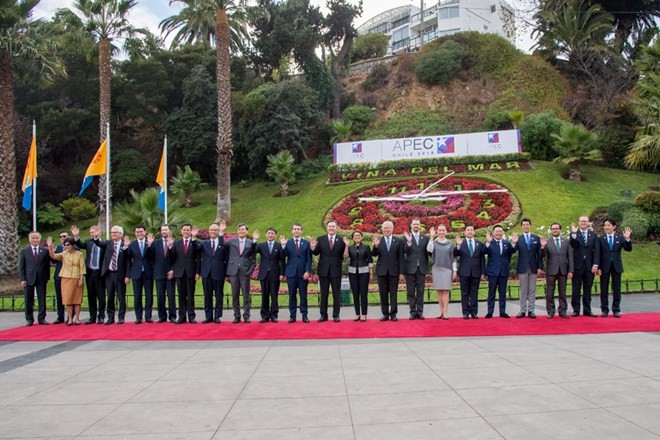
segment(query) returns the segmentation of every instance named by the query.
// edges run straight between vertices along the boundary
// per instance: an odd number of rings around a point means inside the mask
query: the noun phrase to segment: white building
[[[359,35],[364,35],[374,33],[380,33],[390,36],[390,46],[387,54],[409,51],[418,50],[423,37],[424,43],[442,36],[462,31],[474,31],[497,34],[515,44],[514,14],[512,9],[504,0],[440,0],[430,7],[426,4],[421,15],[419,7],[411,5],[403,6],[388,10],[368,20],[358,28]]]

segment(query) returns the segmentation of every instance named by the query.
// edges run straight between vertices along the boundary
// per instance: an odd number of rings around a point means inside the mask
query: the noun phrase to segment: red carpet
[[[336,323],[332,322],[303,324],[299,321],[291,325],[286,322],[260,324],[255,321],[249,324],[240,323],[234,326],[229,319],[221,324],[187,324],[177,325],[169,323],[154,324],[94,325],[67,326],[57,325],[22,327],[0,331],[0,340],[9,341],[115,340],[262,340],[375,338],[494,336],[521,335],[586,334],[629,332],[660,332],[660,313],[623,314],[621,319],[609,318],[573,318],[566,320],[556,317],[550,321],[541,316],[537,319],[503,319],[496,317],[492,319],[464,320],[460,318],[452,318],[447,321],[432,319],[410,321],[402,318],[397,322],[381,322],[377,319],[371,319],[365,323],[353,322],[349,319]]]

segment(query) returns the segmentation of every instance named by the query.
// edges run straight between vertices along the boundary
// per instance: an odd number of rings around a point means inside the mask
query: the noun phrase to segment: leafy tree
[[[451,40],[444,42],[436,51],[428,53],[422,55],[415,69],[415,73],[420,80],[428,83],[441,84],[448,81],[461,69],[463,61],[467,54],[463,46]]]
[[[136,225],[141,224],[145,226],[148,232],[158,234],[164,221],[164,213],[158,206],[159,190],[156,188],[149,188],[140,193],[134,190],[130,190],[130,199],[117,205],[116,211],[121,220],[122,224],[126,230],[132,231]],[[168,198],[168,222],[173,228],[185,223],[185,219],[178,211],[180,207],[179,201],[175,198]]]
[[[570,180],[578,181],[582,180],[580,165],[583,163],[594,162],[602,160],[602,152],[596,148],[597,136],[580,125],[566,124],[561,127],[559,134],[551,134],[555,141],[553,147],[558,154],[554,161],[570,166],[569,175]]]
[[[267,175],[280,184],[280,196],[285,197],[289,195],[289,184],[295,182],[295,177],[297,169],[294,158],[289,151],[284,150],[274,155],[267,155],[268,165],[266,171]]]
[[[341,119],[333,119],[332,122],[333,137],[331,139],[332,144],[344,142],[350,138],[352,131],[352,123],[349,121],[345,121]]]
[[[531,153],[532,159],[541,160],[552,160],[556,155],[553,146],[555,139],[551,136],[554,134],[559,134],[561,127],[565,122],[557,118],[554,112],[543,112],[529,115],[520,127],[521,136],[521,140],[523,151]]]
[[[188,208],[193,206],[192,194],[208,185],[202,181],[199,173],[191,169],[190,165],[186,165],[183,169],[177,166],[175,176],[170,177],[170,187],[168,188],[171,193],[176,196],[181,196],[183,199],[184,207]]]
[[[144,157],[139,151],[132,149],[125,149],[117,152],[112,159],[114,166],[113,167],[114,171],[111,176],[116,199],[120,200],[128,196],[131,189],[143,187],[153,180],[153,172],[149,168],[145,166]]]
[[[361,35],[355,38],[350,56],[351,62],[356,62],[362,60],[367,60],[382,57],[386,55],[389,44],[390,37],[386,35],[374,33],[373,34]]]
[[[372,121],[375,120],[376,116],[373,110],[369,107],[365,106],[356,105],[348,107],[344,111],[344,116],[345,120],[351,122],[351,132],[354,134],[362,134]]]
[[[39,224],[52,228],[57,227],[64,225],[65,221],[64,214],[62,211],[62,209],[50,203],[46,203],[43,208],[38,211],[37,216]]]

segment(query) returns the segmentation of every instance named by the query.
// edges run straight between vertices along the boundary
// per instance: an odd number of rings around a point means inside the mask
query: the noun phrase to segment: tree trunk
[[[582,181],[581,172],[579,166],[580,165],[572,165],[570,166],[569,175],[569,179],[573,181],[578,181],[576,182]]]
[[[0,277],[16,277],[18,269],[19,242],[18,238],[17,193],[16,158],[14,140],[14,108],[12,58],[10,53],[5,50],[0,50],[0,181]]]
[[[186,193],[184,199],[184,207],[188,208],[192,207],[192,194],[190,193]]]
[[[110,41],[106,38],[102,38],[99,43],[99,53],[98,57],[99,63],[99,103],[100,125],[100,141],[99,145],[108,137],[107,128],[110,121],[111,107],[111,46]],[[98,193],[99,197],[99,215],[98,222],[102,229],[105,229],[106,219],[106,196],[111,200],[112,194],[112,190],[110,186],[109,194],[106,194],[106,180],[110,175],[110,163],[107,163],[107,174],[100,176]],[[107,213],[110,226],[112,221],[111,211]]]
[[[216,12],[216,67],[218,131],[216,143],[217,161],[217,203],[216,222],[224,220],[227,224],[231,224],[231,202],[230,197],[232,146],[232,124],[231,101],[230,68],[230,56],[229,52],[230,38],[230,31],[226,11],[222,8],[218,8]]]
[[[341,106],[340,100],[342,88],[342,81],[340,68],[352,45],[353,35],[349,33],[345,38],[341,48],[333,60],[332,65],[332,72],[334,80],[333,95],[333,102],[331,108],[331,118],[336,119],[341,118]]]
[[[289,193],[288,189],[289,187],[289,182],[285,180],[280,183],[280,192],[281,197],[287,197]]]

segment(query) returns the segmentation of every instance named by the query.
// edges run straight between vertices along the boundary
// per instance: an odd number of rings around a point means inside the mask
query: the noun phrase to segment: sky
[[[138,28],[147,28],[156,35],[160,34],[158,26],[161,20],[177,13],[181,8],[175,3],[171,6],[169,0],[137,0],[137,4],[132,10],[129,18],[131,23]],[[411,4],[419,7],[419,0],[363,0],[363,15],[356,20],[356,26],[360,25],[371,17],[395,7]],[[50,19],[58,8],[72,7],[73,0],[42,0],[35,8],[35,18],[41,18]],[[522,51],[528,51],[531,44],[531,39],[524,35],[518,35],[516,44]],[[312,4],[323,7],[326,0],[311,0]],[[428,7],[436,1],[426,0],[424,4]],[[508,1],[514,5],[520,0]],[[358,2],[355,0],[351,0],[352,4]]]

